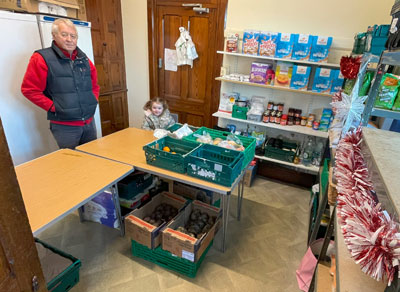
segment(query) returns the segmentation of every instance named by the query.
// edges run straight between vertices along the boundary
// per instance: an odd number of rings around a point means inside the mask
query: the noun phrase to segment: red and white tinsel
[[[342,231],[344,240],[351,255],[354,259],[361,267],[362,271],[377,280],[387,279],[389,285],[393,280],[395,272],[398,269],[400,260],[400,231],[399,224],[390,217],[387,212],[383,210],[372,195],[373,187],[369,174],[368,169],[361,151],[362,132],[360,128],[355,132],[350,132],[339,143],[336,154],[336,167],[335,174],[337,181],[337,189],[338,193],[337,202],[338,216]]]

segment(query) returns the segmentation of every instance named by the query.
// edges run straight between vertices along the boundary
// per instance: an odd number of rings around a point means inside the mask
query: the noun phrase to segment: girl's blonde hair
[[[146,102],[146,103],[143,108],[145,110],[150,110],[152,109],[152,105],[155,103],[161,104],[163,107],[163,112],[168,109],[168,105],[165,99],[160,97],[156,97]]]

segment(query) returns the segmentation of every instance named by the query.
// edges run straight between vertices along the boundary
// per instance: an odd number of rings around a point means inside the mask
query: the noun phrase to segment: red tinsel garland
[[[360,144],[362,140],[362,132],[360,128],[355,132],[349,132],[340,142],[336,154],[336,169],[335,173],[337,181],[337,189],[338,193],[337,202],[338,216],[345,243],[352,256],[361,267],[362,271],[377,280],[387,279],[389,284],[392,283],[395,272],[398,268],[400,260],[400,241],[399,224],[392,219],[381,207],[375,200],[371,193],[373,190],[373,185],[370,179],[368,170],[362,154]]]
[[[340,61],[340,70],[343,76],[347,79],[354,79],[356,78],[360,68],[361,61],[361,57],[355,57],[347,56],[349,57],[343,56]]]

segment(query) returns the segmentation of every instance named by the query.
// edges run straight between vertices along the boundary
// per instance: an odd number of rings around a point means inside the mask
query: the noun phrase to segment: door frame
[[[157,55],[158,42],[157,38],[158,32],[158,27],[155,22],[157,18],[157,5],[163,5],[178,6],[180,7],[182,2],[193,3],[193,2],[200,3],[203,1],[182,1],[160,0],[147,0],[148,37],[149,72],[149,85],[150,99],[156,97],[159,89],[158,86],[158,64]],[[217,13],[216,46],[217,50],[223,50],[224,46],[224,34],[226,14],[227,10],[228,0],[215,0],[217,4],[203,4],[203,7],[213,8],[217,8]],[[217,111],[219,105],[220,95],[220,90],[221,86],[219,81],[215,80],[215,78],[220,76],[220,69],[222,65],[223,55],[214,52],[214,63],[215,65],[212,72],[212,80],[210,112],[212,113]],[[217,118],[214,117],[210,117],[208,125],[203,125],[210,127],[217,122]]]

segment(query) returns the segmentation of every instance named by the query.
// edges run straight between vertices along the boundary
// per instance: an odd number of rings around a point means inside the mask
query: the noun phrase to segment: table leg
[[[85,221],[83,215],[83,207],[84,206],[78,208],[78,210],[79,218],[81,223]]]
[[[222,243],[222,252],[225,252],[226,248],[226,238],[228,226],[229,214],[229,207],[230,197],[230,193],[226,194],[224,194],[221,199],[222,201],[223,215],[222,213],[223,219],[222,225],[223,223],[222,230],[223,231],[222,238],[223,236]]]
[[[124,224],[121,213],[121,209],[119,201],[119,197],[117,185],[116,184],[111,187],[113,201],[114,201],[115,208],[119,223],[120,227],[120,231],[122,238],[125,234],[125,231]]]
[[[241,210],[243,198],[244,188],[244,181],[242,177],[238,185],[238,194],[237,211],[237,220],[240,221],[241,214]]]

